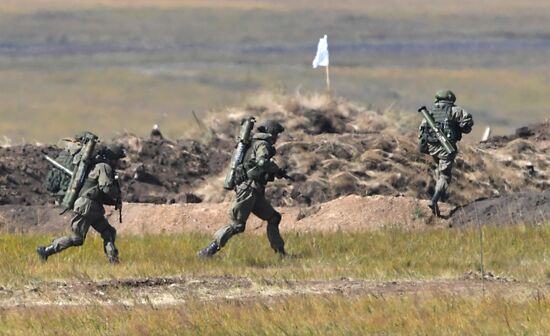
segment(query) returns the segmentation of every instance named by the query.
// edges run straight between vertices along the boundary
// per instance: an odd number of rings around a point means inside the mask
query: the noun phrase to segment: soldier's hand
[[[280,168],[276,174],[275,175],[276,177],[280,179],[281,178],[285,178],[283,177],[287,176],[287,172],[286,168]]]

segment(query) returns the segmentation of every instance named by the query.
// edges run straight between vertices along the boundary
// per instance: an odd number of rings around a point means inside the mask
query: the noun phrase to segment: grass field
[[[369,233],[307,234],[289,233],[285,234],[288,250],[297,257],[280,260],[270,249],[264,236],[246,235],[235,238],[218,256],[205,262],[194,257],[197,250],[211,240],[206,236],[193,234],[149,236],[121,236],[118,243],[122,262],[117,268],[107,264],[102,249],[101,239],[93,234],[82,248],[73,249],[52,257],[47,263],[41,263],[33,252],[36,245],[49,243],[50,238],[42,236],[1,235],[0,240],[0,253],[4,256],[0,262],[0,286],[20,286],[30,282],[38,283],[55,279],[83,279],[96,280],[108,278],[162,276],[178,274],[199,275],[221,275],[228,274],[252,277],[271,277],[283,279],[307,279],[311,278],[328,279],[348,276],[378,280],[409,279],[420,279],[438,277],[459,277],[470,271],[479,270],[479,240],[476,230],[436,230],[425,232],[406,232],[389,229],[381,232]],[[550,249],[547,243],[550,238],[550,226],[540,226],[497,228],[485,228],[485,248],[486,270],[522,281],[548,281],[550,277]]]
[[[454,88],[461,104],[475,115],[478,127],[476,138],[488,123],[499,133],[509,132],[518,126],[548,117],[548,73],[550,5],[540,1],[513,1],[461,2],[460,6],[450,1],[435,4],[422,0],[413,4],[398,0],[383,4],[373,1],[320,2],[314,7],[307,1],[234,1],[221,3],[210,1],[125,1],[95,0],[74,2],[63,0],[46,1],[4,1],[0,7],[0,136],[5,135],[15,142],[51,142],[85,128],[107,137],[124,130],[143,135],[157,122],[171,138],[183,136],[193,127],[190,116],[192,109],[203,115],[213,111],[223,113],[225,107],[244,104],[259,91],[324,91],[324,71],[310,69],[317,39],[327,32],[331,50],[333,93],[383,111],[390,105],[399,110],[414,111],[417,106],[430,103],[435,91],[442,87]]]
[[[304,294],[245,299],[228,299],[206,300],[190,297],[183,304],[163,306],[149,304],[133,306],[120,305],[46,306],[0,308],[0,333],[10,335],[42,334],[46,335],[73,334],[105,335],[172,334],[306,335],[317,334],[510,334],[543,335],[550,332],[550,302],[545,291],[508,289],[505,281],[501,290],[491,291],[482,296],[481,289],[435,288],[414,292],[382,292],[378,294]],[[409,232],[389,229],[373,233],[285,234],[289,251],[294,254],[294,258],[280,259],[270,251],[265,237],[247,234],[234,238],[222,252],[211,260],[201,261],[193,254],[209,240],[207,236],[194,234],[147,236],[119,236],[122,263],[117,266],[109,265],[102,254],[100,239],[93,233],[82,248],[73,249],[54,256],[46,263],[40,263],[34,253],[34,247],[49,240],[48,236],[24,236],[4,234],[0,237],[0,300],[12,291],[35,289],[39,292],[58,287],[60,280],[64,283],[163,276],[227,276],[246,277],[260,281],[319,281],[344,278],[359,279],[375,282],[414,281],[421,285],[435,279],[461,279],[465,273],[479,270],[479,247],[478,232],[473,229],[440,229],[422,232]],[[546,287],[550,280],[550,250],[547,243],[550,238],[550,226],[484,227],[485,247],[485,270],[515,284]]]
[[[479,298],[433,295],[434,296],[368,297],[343,298],[339,296],[301,297],[276,300],[269,302],[241,302],[191,303],[183,307],[154,308],[150,307],[133,308],[117,307],[54,308],[15,309],[2,312],[0,333],[11,335],[70,335],[74,334],[99,335],[365,335],[513,335],[545,335],[550,333],[550,302],[547,297],[533,298],[522,303],[497,297]]]

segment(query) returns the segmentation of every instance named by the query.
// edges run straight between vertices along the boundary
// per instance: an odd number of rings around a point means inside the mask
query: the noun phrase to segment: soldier
[[[74,209],[75,214],[71,220],[71,229],[72,233],[68,236],[57,238],[48,246],[39,246],[36,251],[42,260],[46,261],[50,255],[57,253],[72,246],[80,246],[83,244],[90,226],[100,233],[104,244],[104,251],[110,263],[119,263],[118,251],[115,245],[116,229],[110,225],[104,215],[105,211],[102,205],[115,205],[117,208],[121,203],[121,193],[119,184],[115,177],[115,169],[119,159],[125,157],[124,151],[121,145],[111,144],[113,145],[102,146],[98,151],[95,163],[88,174],[85,182],[74,205]]]
[[[434,214],[440,216],[438,205],[440,198],[445,195],[450,182],[453,163],[458,151],[457,142],[461,140],[463,133],[470,133],[474,123],[471,115],[462,108],[454,104],[456,100],[455,94],[449,90],[441,90],[436,93],[434,105],[428,110],[436,125],[448,139],[454,150],[452,153],[448,153],[439,141],[425,119],[421,122],[419,139],[421,145],[420,152],[431,155],[436,164],[435,173],[435,178],[436,182],[434,194],[428,205]]]
[[[241,173],[235,188],[236,198],[229,213],[231,223],[220,228],[214,235],[214,242],[198,252],[198,257],[211,257],[223,247],[232,236],[244,232],[248,216],[252,213],[263,220],[267,221],[267,236],[272,249],[281,256],[285,256],[284,242],[279,231],[279,224],[281,220],[281,214],[276,211],[265,197],[265,188],[268,181],[273,181],[274,177],[281,178],[287,177],[286,170],[280,168],[272,159],[276,152],[274,145],[277,141],[278,135],[284,131],[283,125],[273,120],[267,120],[257,128],[258,132],[253,135],[251,144],[244,157],[241,171],[246,173]]]

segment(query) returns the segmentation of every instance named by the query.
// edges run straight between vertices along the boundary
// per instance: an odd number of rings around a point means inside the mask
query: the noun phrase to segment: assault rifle
[[[422,114],[427,123],[434,133],[437,139],[447,152],[449,154],[455,153],[455,149],[443,132],[437,127],[432,117],[429,113],[429,112],[425,106],[423,106],[418,109],[418,112]]]
[[[280,179],[284,179],[288,180],[292,182],[295,182],[295,179],[293,177],[289,176],[287,172],[286,173],[286,169],[283,169],[279,171],[275,176]]]
[[[73,172],[52,158],[47,155],[45,155],[45,159],[49,162],[56,168],[60,170],[71,177],[73,176]]]
[[[119,223],[121,223],[123,222],[122,217],[122,209],[123,205],[122,201],[122,197],[119,197],[116,202],[115,206],[115,210],[118,210],[119,212]],[[115,174],[115,183],[117,184],[119,191],[120,189],[120,179],[118,174]]]

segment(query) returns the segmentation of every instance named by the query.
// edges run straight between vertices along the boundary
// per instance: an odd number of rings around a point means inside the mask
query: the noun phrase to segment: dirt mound
[[[443,218],[437,218],[432,215],[427,206],[427,201],[410,197],[370,196],[363,197],[352,195],[307,207],[283,207],[277,208],[282,214],[281,230],[302,232],[371,231],[387,228],[395,228],[407,230],[423,230],[439,227],[461,227],[475,225],[479,222],[483,225],[501,225],[539,223],[546,224],[550,218],[550,190],[540,193],[528,192],[477,201],[462,207],[457,207],[444,203],[440,205]],[[111,207],[107,208],[107,217],[120,233],[133,234],[152,234],[190,232],[199,232],[211,234],[228,221],[227,214],[230,203],[172,204],[158,204],[125,203],[123,209],[123,223],[118,223],[118,212]],[[60,209],[51,205],[35,205],[31,206],[3,205],[0,209],[0,232],[23,233],[60,233],[67,229],[71,213],[59,217]],[[265,223],[252,215],[247,225],[247,232],[265,234]]]
[[[459,207],[453,211],[452,218],[448,225],[455,227],[470,226],[477,225],[478,221],[483,225],[535,224],[546,224],[550,219],[550,190],[542,192],[524,192],[507,195],[500,197],[475,201],[463,207]]]
[[[303,96],[282,96],[267,94],[257,96],[244,107],[215,113],[201,124],[203,132],[194,139],[167,140],[158,132],[144,139],[128,134],[111,140],[124,145],[128,154],[121,171],[124,200],[128,202],[154,203],[159,204],[208,202],[216,203],[229,201],[233,196],[222,189],[224,173],[234,146],[234,139],[242,117],[252,115],[260,121],[270,118],[282,121],[286,128],[277,145],[279,164],[286,166],[296,182],[276,181],[269,186],[267,191],[276,206],[311,206],[349,195],[367,196],[372,195],[403,196],[427,199],[433,193],[432,159],[417,152],[416,126],[419,122],[417,113],[399,113],[391,111],[382,114],[351,103],[341,98],[331,99],[321,95]],[[448,201],[454,204],[465,204],[482,197],[492,197],[520,191],[541,191],[550,187],[550,141],[548,137],[549,121],[538,125],[532,125],[508,137],[496,137],[484,144],[461,144]],[[0,148],[0,204],[42,205],[52,201],[41,184],[50,167],[42,158],[43,152],[55,156],[56,146],[25,146]]]
[[[286,206],[299,204],[312,205],[321,203],[346,195],[401,195],[426,199],[433,193],[432,161],[430,157],[418,153],[416,126],[419,122],[417,114],[390,112],[381,114],[339,99],[329,100],[326,96],[286,97],[268,95],[259,97],[243,109],[232,109],[223,114],[216,114],[210,121],[214,133],[223,136],[234,134],[241,118],[248,115],[256,115],[260,120],[269,118],[282,121],[287,130],[280,138],[277,148],[280,163],[288,167],[290,173],[297,181],[291,185],[284,181],[277,181],[269,186],[268,191],[277,205]],[[502,146],[491,146],[486,143],[469,145],[462,142],[453,174],[454,178],[449,190],[451,197],[447,200],[454,204],[464,204],[482,197],[493,197],[519,191],[541,191],[550,187],[550,157],[547,122],[527,127],[528,132],[517,131],[519,135],[510,137],[509,142],[501,142]],[[223,175],[196,187],[195,192],[205,200],[216,202],[228,199],[218,191]],[[231,138],[223,138],[230,142]]]
[[[517,139],[528,139],[534,141],[546,141],[550,140],[550,118],[542,123],[525,126],[518,128],[513,135],[499,136],[495,136],[490,138],[479,146],[487,148],[500,148],[507,145],[510,142]]]
[[[416,230],[447,225],[447,220],[435,218],[430,212],[425,201],[407,197],[374,196],[370,197],[361,197],[352,195],[333,200],[325,203],[309,207],[283,207],[278,209],[282,215],[281,230],[307,232],[312,231],[323,232],[346,231],[368,231],[391,227],[409,230]],[[208,204],[167,204],[163,205],[132,203],[125,203],[123,209],[123,223],[118,223],[118,213],[111,208],[107,208],[107,217],[120,233],[143,234],[175,233],[182,232],[201,232],[210,234],[228,221],[227,215],[228,203]],[[59,216],[60,209],[50,205],[21,207],[16,205],[0,205],[0,231],[24,233],[36,232],[43,233],[47,232],[58,233],[68,228],[70,214]],[[265,233],[265,223],[252,215],[247,225],[247,232]],[[441,208],[444,214],[450,214],[451,205],[442,204]]]

